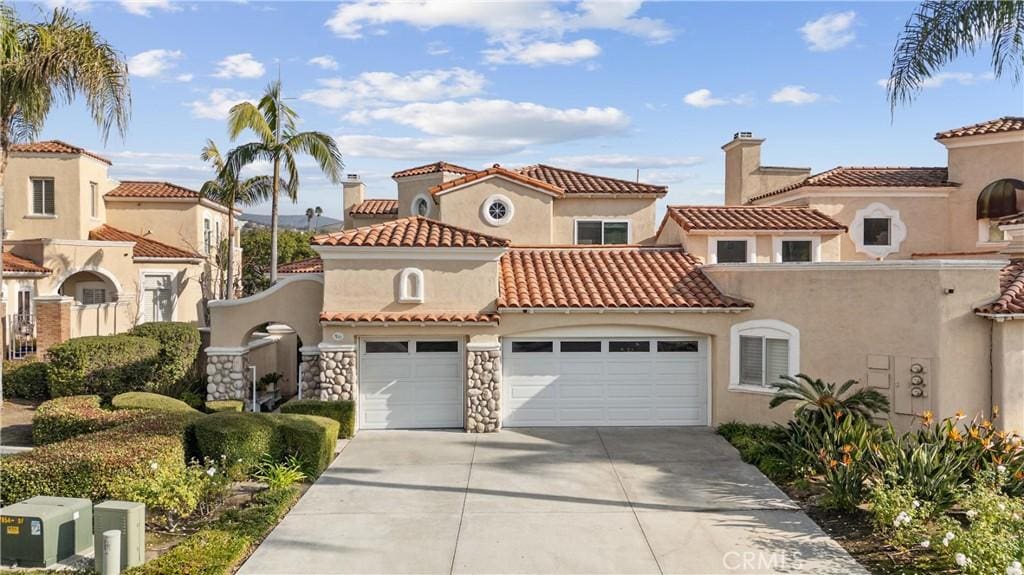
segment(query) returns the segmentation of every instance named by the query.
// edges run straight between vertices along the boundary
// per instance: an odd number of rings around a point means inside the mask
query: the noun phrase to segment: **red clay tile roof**
[[[892,188],[913,187],[954,187],[959,185],[948,181],[948,170],[944,167],[844,167],[840,166],[808,177],[801,181],[748,199],[747,204],[769,197],[777,195],[803,187],[888,187]]]
[[[109,165],[113,164],[110,160],[83,148],[69,144],[59,140],[50,140],[20,144],[14,144],[9,147],[10,152],[36,153],[73,154],[80,154],[88,156],[101,161]]]
[[[323,263],[321,257],[312,257],[284,264],[278,265],[278,274],[323,273]]]
[[[514,249],[502,256],[498,308],[749,308],[752,304],[722,294],[701,270],[697,259],[678,248],[651,248],[599,249],[580,248],[576,249]]]
[[[1019,213],[1003,217],[998,220],[1001,225],[1017,225],[1024,224],[1024,212]]]
[[[349,215],[360,216],[398,215],[398,200],[384,199],[368,199],[352,207],[349,211]]]
[[[668,206],[668,214],[686,231],[759,230],[834,231],[839,232],[847,230],[845,226],[817,210],[805,207],[725,206]]]
[[[491,314],[468,312],[333,312],[321,312],[320,317],[320,322],[369,323],[467,323],[490,324],[498,323],[500,315],[496,314]]]
[[[111,241],[134,242],[133,258],[156,258],[179,259],[198,259],[202,257],[195,252],[182,249],[151,239],[112,227],[108,225],[104,225],[89,231],[89,239],[99,241]]]
[[[992,303],[979,307],[975,311],[982,314],[1005,315],[1024,314],[1024,258],[1012,261],[1000,271],[1000,288],[1002,293],[1000,297]]]
[[[579,172],[541,164],[519,168],[515,171],[531,178],[545,182],[569,194],[667,194],[667,187],[642,183]]]
[[[1005,116],[1000,118],[937,133],[934,139],[939,140],[985,134],[1000,133],[1020,131],[1024,131],[1024,117],[1016,116]]]
[[[312,237],[312,245],[333,246],[415,247],[451,247],[484,248],[504,247],[510,245],[509,240],[483,234],[418,216],[413,216],[349,230]]]
[[[391,178],[398,178],[444,172],[463,174],[470,174],[476,172],[476,170],[441,161],[398,171],[393,174]]]
[[[28,273],[49,274],[51,270],[37,264],[29,259],[21,257],[5,251],[2,255],[2,268],[5,273]]]
[[[157,198],[191,198],[196,199],[200,198],[199,192],[167,182],[153,181],[121,181],[119,185],[104,196],[111,197],[134,197]]]
[[[434,195],[477,180],[492,176],[501,176],[526,185],[544,190],[558,197],[562,196],[564,192],[561,188],[542,180],[536,179],[513,170],[508,169],[496,164],[490,168],[469,174],[432,187],[429,192]]]

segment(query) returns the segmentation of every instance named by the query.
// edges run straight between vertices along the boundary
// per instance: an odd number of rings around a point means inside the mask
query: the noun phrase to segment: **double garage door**
[[[706,425],[708,396],[707,348],[705,338],[506,338],[503,343],[503,426],[623,426],[646,425]],[[436,339],[361,341],[359,373],[360,397],[360,425],[362,429],[463,427],[464,352],[461,341]]]

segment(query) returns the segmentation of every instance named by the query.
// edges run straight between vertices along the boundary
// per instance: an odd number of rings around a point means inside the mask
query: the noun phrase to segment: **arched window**
[[[423,273],[420,269],[414,268],[405,268],[401,273],[399,280],[399,302],[404,303],[422,303],[424,300],[424,278]]]
[[[414,199],[412,203],[411,210],[412,215],[416,216],[427,217],[430,213],[430,200],[423,194],[419,194]]]
[[[991,183],[982,190],[977,199],[977,219],[995,219],[1024,212],[1024,181],[1013,179],[1002,179]]]
[[[732,325],[730,332],[730,389],[773,393],[782,375],[793,376],[800,372],[800,334],[798,329],[784,322],[776,320],[753,320]]]

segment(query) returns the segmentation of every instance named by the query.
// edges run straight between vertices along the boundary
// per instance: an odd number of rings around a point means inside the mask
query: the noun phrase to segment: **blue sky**
[[[127,139],[112,136],[105,146],[79,104],[52,113],[42,137],[61,139],[104,153],[114,161],[111,176],[126,179],[161,179],[197,189],[210,173],[197,158],[206,137],[228,147],[224,117],[231,103],[258,96],[280,67],[286,93],[303,120],[302,128],[325,131],[339,139],[348,172],[362,175],[371,197],[395,197],[391,172],[438,159],[473,167],[546,163],[632,179],[639,168],[641,180],[671,186],[667,203],[722,203],[723,157],[720,147],[738,130],[768,138],[762,153],[765,164],[803,166],[819,171],[839,165],[945,165],[945,150],[931,139],[935,132],[1004,115],[1024,114],[1022,87],[989,75],[986,54],[961,59],[948,67],[913,103],[891,116],[879,81],[887,75],[893,44],[914,3],[640,3],[483,3],[421,2],[392,5],[370,2],[107,2],[68,0],[56,3],[74,8],[129,58],[134,111]],[[304,161],[299,203],[283,206],[283,213],[301,213],[320,204],[329,216],[340,217],[341,192]],[[24,19],[38,18],[49,5],[22,3],[18,7]],[[267,214],[269,205],[249,210]]]

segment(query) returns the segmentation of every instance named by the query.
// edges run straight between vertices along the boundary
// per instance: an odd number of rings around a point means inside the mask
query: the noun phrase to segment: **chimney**
[[[350,220],[348,213],[352,208],[364,201],[365,191],[365,185],[360,179],[358,174],[347,174],[345,179],[342,185],[343,189],[343,211],[342,218],[347,224]]]
[[[731,141],[722,146],[725,156],[725,205],[741,205],[750,197],[755,195],[760,185],[757,172],[760,167],[761,146],[765,139],[754,138],[752,132],[736,132]]]

